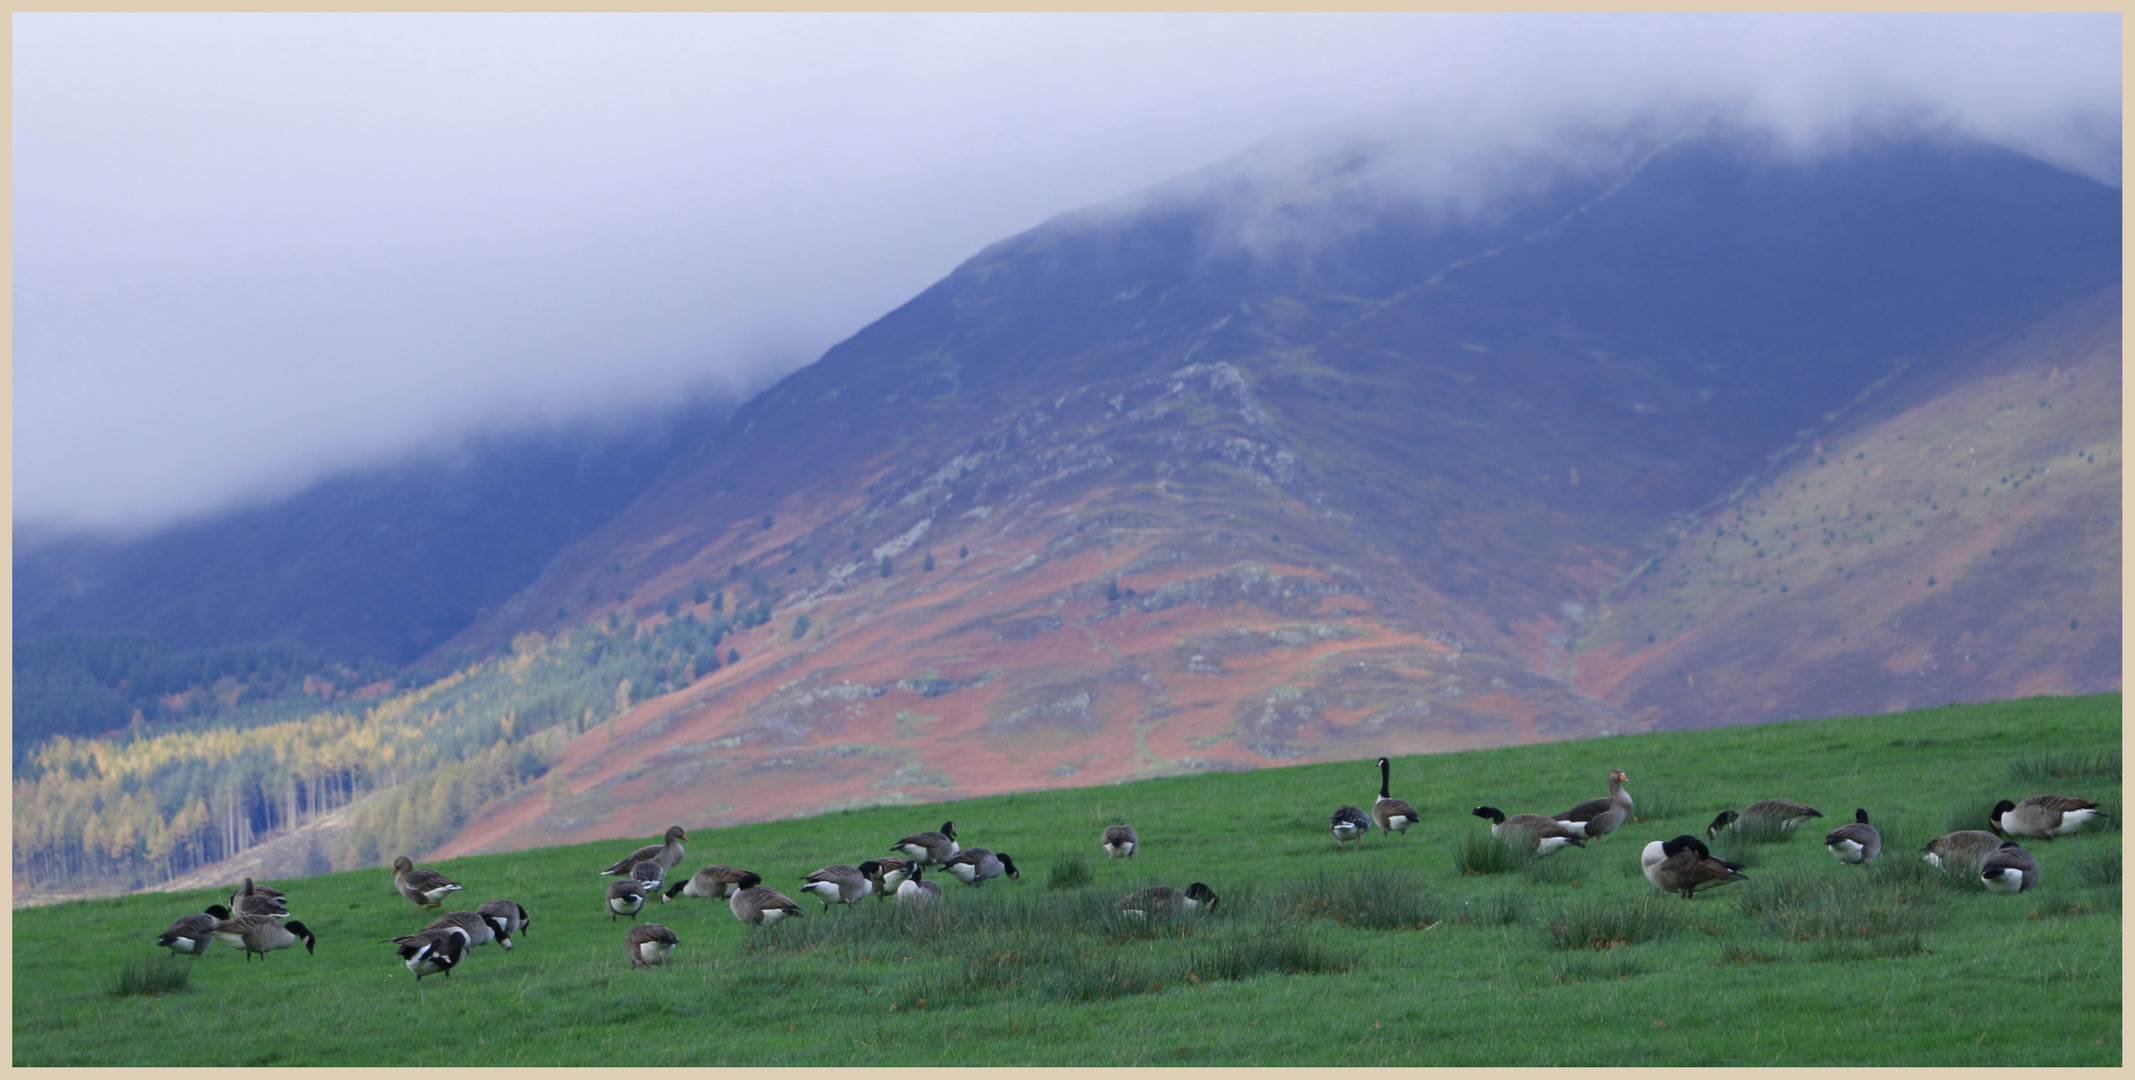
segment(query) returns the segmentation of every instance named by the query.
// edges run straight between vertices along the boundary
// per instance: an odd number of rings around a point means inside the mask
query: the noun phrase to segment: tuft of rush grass
[[[187,987],[192,969],[197,960],[171,957],[126,960],[119,968],[107,992],[111,997],[152,996],[181,991]]]
[[[1551,947],[1563,951],[1581,949],[1598,950],[1659,940],[1675,934],[1681,927],[1681,918],[1670,898],[1649,894],[1629,901],[1594,898],[1578,898],[1561,901],[1542,918],[1542,933]]]
[[[1339,872],[1319,872],[1281,889],[1271,901],[1275,910],[1292,917],[1325,919],[1341,926],[1378,930],[1427,928],[1445,917],[1420,873],[1372,867]]]
[[[1634,817],[1637,822],[1656,822],[1676,819],[1692,812],[1694,803],[1677,788],[1657,785],[1649,787],[1634,797]]]
[[[1047,878],[1048,888],[1056,890],[1078,888],[1095,883],[1096,878],[1088,858],[1077,852],[1059,852],[1053,856]]]
[[[2073,877],[2087,885],[2100,886],[2118,886],[2121,882],[2122,853],[2116,848],[2106,848],[2075,856],[2068,866]]]
[[[1649,966],[1641,957],[1619,950],[1611,950],[1603,953],[1575,953],[1552,964],[1550,968],[1550,980],[1553,984],[1568,985],[1583,982],[1595,982],[1621,980],[1644,974],[1649,970]]]
[[[2118,783],[2121,779],[2121,751],[2116,750],[2058,750],[2042,752],[2013,760],[2008,764],[2007,779],[2017,783],[2044,783],[2076,777],[2103,777]]]
[[[1462,873],[1476,875],[1489,875],[1520,872],[1539,861],[1536,855],[1520,846],[1499,839],[1486,832],[1470,832],[1462,836],[1454,852],[1454,867]]]

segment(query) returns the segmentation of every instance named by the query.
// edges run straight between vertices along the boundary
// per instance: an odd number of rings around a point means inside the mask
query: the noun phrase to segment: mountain
[[[1230,163],[1115,205],[1069,214],[983,251],[935,286],[748,403],[617,517],[565,549],[533,584],[449,643],[474,653],[603,618],[707,617],[728,595],[773,601],[772,621],[735,639],[741,659],[565,744],[551,781],[484,812],[443,854],[633,834],[870,804],[1234,768],[2118,687],[2118,191],[2010,152],[1940,139],[1863,140],[1818,156],[1789,156],[1716,126],[1635,147],[1610,168],[1542,172],[1473,207],[1398,196],[1398,156],[1367,146],[1288,165]]]

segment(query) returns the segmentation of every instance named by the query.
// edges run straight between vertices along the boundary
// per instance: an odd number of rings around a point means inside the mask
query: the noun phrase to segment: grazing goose
[[[497,919],[508,934],[524,934],[530,926],[530,917],[523,907],[508,899],[485,901],[477,910],[477,914]]]
[[[1101,848],[1109,858],[1132,858],[1138,847],[1138,835],[1133,827],[1127,824],[1120,824],[1107,827],[1102,835]]]
[[[626,935],[626,948],[634,967],[656,966],[664,963],[679,942],[675,934],[668,926],[661,924],[643,924],[633,926]]]
[[[1666,841],[1656,841],[1648,844],[1641,854],[1641,866],[1648,879],[1658,888],[1690,898],[1697,892],[1746,878],[1743,865],[1713,857],[1703,842],[1688,834]]]
[[[604,898],[613,923],[618,915],[628,915],[635,921],[645,903],[647,896],[642,884],[632,878],[611,883]]]
[[[1159,914],[1173,914],[1196,911],[1214,911],[1219,899],[1205,883],[1194,882],[1184,891],[1162,885],[1145,888],[1129,894],[1114,906],[1124,914],[1143,916],[1153,912]]]
[[[663,871],[670,870],[680,863],[684,855],[683,842],[687,839],[685,830],[679,824],[666,830],[663,844],[648,845],[633,852],[606,869],[599,871],[601,875],[628,875],[640,861],[651,860],[659,862]]]
[[[917,833],[906,837],[891,845],[890,851],[900,852],[916,862],[925,865],[938,865],[962,850],[957,842],[954,821],[944,822],[940,830]]]
[[[897,887],[896,900],[901,905],[927,905],[938,901],[941,895],[939,887],[934,882],[922,880],[923,867],[915,865],[910,868],[908,877]]]
[[[433,870],[415,868],[408,856],[399,856],[394,861],[394,883],[400,893],[420,908],[438,908],[449,894],[463,887]]]
[[[281,899],[260,894],[241,897],[235,906],[234,916],[259,915],[277,918],[287,918],[290,913]]]
[[[2014,804],[2007,800],[1999,801],[1990,816],[1997,829],[2009,835],[2051,840],[2058,836],[2074,834],[2094,817],[2101,816],[2096,803],[2090,800],[2056,795],[2036,795]]]
[[[1552,818],[1536,814],[1521,814],[1508,817],[1495,807],[1482,806],[1470,811],[1472,815],[1492,821],[1491,833],[1496,838],[1545,856],[1567,846],[1585,847],[1583,840]]]
[[[1964,830],[1947,834],[1932,841],[1923,848],[1922,860],[1945,871],[1971,873],[1977,872],[1987,857],[2000,848],[2004,841],[1999,834],[1981,830]]]
[[[217,923],[212,932],[221,941],[244,950],[248,961],[255,952],[264,961],[266,953],[292,946],[301,940],[309,953],[315,952],[315,938],[304,924],[293,919],[286,922],[265,916],[241,916]]]
[[[1566,829],[1585,839],[1596,839],[1616,830],[1629,819],[1635,803],[1622,786],[1629,776],[1621,770],[1612,770],[1609,776],[1610,795],[1585,801],[1553,818]]]
[[[804,913],[793,900],[767,886],[759,886],[739,890],[730,900],[730,909],[739,921],[753,926],[769,926],[786,917],[800,918]]]
[[[1372,822],[1384,832],[1405,834],[1407,828],[1421,820],[1413,806],[1406,801],[1390,798],[1390,763],[1388,758],[1383,757],[1376,761],[1382,775],[1379,796],[1371,811]]]
[[[250,877],[244,878],[240,891],[233,894],[228,906],[233,910],[237,909],[245,897],[260,896],[282,902],[286,911],[286,896],[281,890],[262,884],[258,884]]]
[[[470,939],[466,930],[456,926],[439,929],[432,929],[392,939],[388,942],[398,946],[398,954],[410,972],[414,974],[418,983],[425,975],[443,973],[449,978],[449,971],[464,957]]]
[[[713,864],[705,866],[689,879],[671,886],[664,895],[669,900],[678,894],[689,898],[730,899],[737,891],[759,885],[762,880],[759,874],[724,865]]]
[[[2007,841],[1984,859],[1981,871],[1981,877],[1987,889],[1997,893],[2010,894],[2024,892],[2037,884],[2039,871],[2038,864],[2033,854],[2013,841]]]
[[[1372,828],[1371,820],[1360,810],[1352,805],[1343,805],[1335,811],[1331,818],[1331,830],[1337,841],[1338,850],[1343,843],[1354,841],[1360,845],[1362,836]]]
[[[659,894],[665,883],[665,869],[657,860],[648,859],[637,862],[631,869],[627,877],[639,883],[645,893],[649,897]],[[662,903],[668,902],[668,898],[661,894],[660,899]]]
[[[1777,828],[1784,832],[1791,832],[1809,819],[1824,816],[1814,808],[1802,803],[1781,799],[1765,799],[1751,804],[1739,814],[1731,810],[1721,812],[1707,829],[1709,839],[1716,839],[1721,828],[1743,828],[1742,822],[1747,822],[1750,828]]]
[[[988,880],[1005,875],[1012,879],[1019,878],[1020,874],[1009,855],[982,848],[963,849],[942,863],[942,870],[968,885],[977,886]]]
[[[857,868],[862,874],[868,877],[880,902],[887,900],[910,874],[914,865],[901,858],[891,856],[880,859],[864,861]]]
[[[1827,833],[1824,845],[1844,864],[1867,864],[1879,854],[1882,842],[1879,831],[1868,823],[1868,815],[1866,809],[1857,809],[1854,823],[1842,826]]]
[[[507,952],[513,948],[509,929],[501,917],[474,912],[455,911],[446,913],[433,922],[426,930],[437,930],[455,928],[465,931],[469,937],[469,948],[496,942]]]
[[[187,954],[196,956],[211,947],[217,940],[214,934],[215,927],[221,922],[231,918],[231,913],[224,905],[216,904],[206,908],[204,913],[187,915],[173,922],[158,939],[157,945],[169,948],[172,955]]]
[[[832,902],[842,903],[848,906],[872,893],[874,889],[873,882],[858,868],[842,863],[823,868],[804,877],[803,891],[815,895],[822,904],[822,909],[825,913]]]

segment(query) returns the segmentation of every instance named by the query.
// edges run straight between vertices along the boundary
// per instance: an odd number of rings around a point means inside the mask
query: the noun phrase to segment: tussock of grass
[[[1841,962],[1896,959],[1926,952],[1924,939],[1920,933],[1901,933],[1864,940],[1828,940],[1818,945],[1809,957],[1814,961]]]
[[[890,995],[897,1009],[919,1009],[972,1006],[1003,995],[1037,1001],[1088,1002],[1159,993],[1168,989],[1215,981],[1240,980],[1258,976],[1332,973],[1350,970],[1358,960],[1354,954],[1313,945],[1294,929],[1263,929],[1251,935],[1199,946],[1184,954],[1164,957],[1106,949],[1077,949],[1038,939],[1027,940],[1025,947],[962,955],[949,974],[903,980]]]
[[[1775,963],[1783,960],[1783,955],[1777,951],[1757,948],[1738,944],[1728,946],[1722,949],[1719,962],[1724,965],[1741,966]]]
[[[2117,750],[2095,750],[2091,751],[2049,751],[2014,760],[2009,763],[2007,774],[2010,781],[2021,783],[2041,783],[2073,777],[2103,776],[2117,783],[2121,780],[2121,753]]]
[[[2099,886],[2118,886],[2121,882],[2122,855],[2118,849],[2107,849],[2077,856],[2068,863],[2072,876],[2086,885]]]
[[[169,957],[144,960],[128,960],[122,964],[107,992],[111,997],[150,996],[181,991],[187,987],[193,966],[197,961]]]
[[[1933,870],[1922,865],[1928,874],[1915,876],[1908,870],[1877,881],[1860,874],[1849,877],[1798,875],[1779,875],[1746,889],[1738,902],[1742,911],[1756,919],[1765,931],[1795,942],[1908,936],[1916,937],[1929,927],[1928,899]]]
[[[1504,926],[1518,923],[1526,919],[1528,912],[1528,898],[1518,892],[1506,891],[1491,897],[1466,901],[1457,921],[1487,925]]]
[[[1463,836],[1454,853],[1454,867],[1463,874],[1488,875],[1519,872],[1540,861],[1533,853],[1499,839],[1486,832],[1478,833],[1471,832]]]
[[[1646,896],[1635,900],[1579,899],[1564,901],[1543,917],[1542,925],[1543,934],[1550,945],[1558,950],[1600,949],[1661,939],[1673,935],[1680,927],[1680,917],[1666,897]]]
[[[1056,890],[1078,888],[1094,883],[1095,877],[1089,859],[1079,853],[1061,852],[1053,856],[1047,879],[1047,888]]]
[[[1623,953],[1611,952],[1600,954],[1577,954],[1564,959],[1551,966],[1551,982],[1558,984],[1618,980],[1645,974],[1649,967],[1638,957]]]
[[[1438,900],[1428,892],[1422,876],[1410,871],[1373,868],[1337,873],[1318,873],[1283,890],[1274,900],[1275,911],[1294,917],[1325,919],[1344,926],[1371,929],[1422,929],[1444,918],[1437,910]]]
[[[1762,859],[1761,847],[1774,841],[1761,838],[1762,830],[1758,830],[1758,835],[1749,835],[1733,830],[1723,829],[1708,845],[1709,850],[1720,859],[1737,863],[1747,869],[1757,867]]]
[[[1650,787],[1634,796],[1635,804],[1634,817],[1640,821],[1658,821],[1675,819],[1692,812],[1693,801],[1672,787]]]

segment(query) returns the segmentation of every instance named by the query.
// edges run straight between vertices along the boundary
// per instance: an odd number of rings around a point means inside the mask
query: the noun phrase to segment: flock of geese
[[[658,843],[641,847],[598,873],[615,879],[604,891],[610,922],[629,917],[624,943],[633,968],[663,964],[680,942],[670,926],[637,921],[654,896],[664,905],[675,898],[725,899],[736,920],[757,928],[804,915],[801,906],[751,871],[714,863],[670,885],[667,878],[684,859],[686,831],[674,825]],[[848,907],[869,897],[917,906],[935,904],[942,894],[930,871],[975,887],[997,878],[1021,876],[1008,853],[960,846],[953,821],[893,842],[888,856],[822,868],[801,878],[801,892],[816,897],[825,913],[834,902]],[[2038,859],[2009,836],[2049,840],[2077,832],[2101,813],[2091,800],[2040,794],[2017,803],[2003,799],[1988,815],[1995,831],[1965,830],[1939,837],[1922,848],[1923,860],[1951,872],[1975,874],[1988,891],[2013,895],[2038,884]],[[173,922],[157,941],[173,953],[198,956],[219,942],[241,949],[249,959],[301,944],[314,953],[317,938],[291,914],[285,893],[247,878],[227,906],[217,904]],[[388,940],[417,981],[430,974],[449,974],[473,948],[495,943],[508,952],[532,922],[527,911],[513,900],[496,898],[470,911],[447,911],[421,931]],[[1493,837],[1543,857],[1603,837],[1630,822],[1635,805],[1621,769],[1608,773],[1609,794],[1582,802],[1559,815],[1507,814],[1493,806],[1476,806],[1471,815],[1488,820]],[[1694,835],[1645,844],[1639,862],[1654,887],[1686,897],[1746,878],[1743,865],[1718,858]],[[1410,803],[1390,796],[1390,760],[1380,757],[1381,790],[1369,813],[1347,804],[1333,813],[1330,828],[1338,846],[1360,843],[1371,830],[1404,834],[1422,818]],[[1723,830],[1750,828],[1789,833],[1822,813],[1801,802],[1769,798],[1717,816],[1705,831],[1715,841]],[[1220,900],[1207,884],[1196,881],[1183,890],[1162,885],[1137,890],[1113,905],[1121,913],[1140,916],[1214,910]],[[395,889],[421,910],[439,909],[462,885],[403,856],[393,862]],[[1824,845],[1843,864],[1866,865],[1882,853],[1882,839],[1864,808],[1855,810],[1854,821],[1827,832]],[[1105,828],[1099,848],[1110,858],[1132,858],[1141,844],[1131,824]]]

